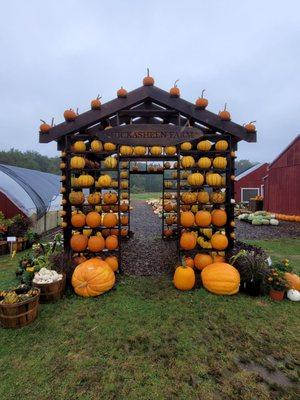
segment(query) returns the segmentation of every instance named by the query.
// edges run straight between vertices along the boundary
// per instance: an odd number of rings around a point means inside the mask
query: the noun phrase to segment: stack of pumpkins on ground
[[[295,222],[300,222],[300,215],[292,215],[280,214],[276,213],[275,216],[276,219],[284,221]]]
[[[214,256],[206,254],[197,254],[194,259],[190,257],[182,259],[182,264],[176,268],[173,280],[174,285],[177,289],[185,291],[193,289],[195,285],[196,281],[195,269],[201,271],[201,281],[205,289],[212,293],[222,295],[231,295],[235,294],[239,291],[240,281],[240,275],[237,269],[231,265],[225,262],[224,258],[219,256]]]

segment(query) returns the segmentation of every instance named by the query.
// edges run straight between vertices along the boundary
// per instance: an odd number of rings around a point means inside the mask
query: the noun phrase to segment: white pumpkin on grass
[[[294,289],[291,289],[287,291],[287,298],[292,301],[300,301],[300,293],[299,291]]]

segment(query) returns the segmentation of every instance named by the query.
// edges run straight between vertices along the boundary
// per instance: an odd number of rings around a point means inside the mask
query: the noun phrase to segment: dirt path
[[[122,243],[122,247],[123,269],[125,274],[130,275],[161,275],[166,273],[172,271],[177,261],[177,253],[176,240],[163,240],[161,237],[161,219],[153,213],[152,208],[144,201],[132,201],[133,209],[131,213],[131,229],[134,233],[133,237],[127,241]]]

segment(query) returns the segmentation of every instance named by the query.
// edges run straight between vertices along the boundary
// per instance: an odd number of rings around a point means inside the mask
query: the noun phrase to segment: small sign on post
[[[13,251],[13,242],[14,244],[17,240],[17,238],[12,236],[11,237],[7,237],[7,242],[9,242],[10,251],[10,255],[12,255]]]

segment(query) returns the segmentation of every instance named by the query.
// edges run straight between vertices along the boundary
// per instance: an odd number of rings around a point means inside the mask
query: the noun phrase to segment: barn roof
[[[244,127],[231,121],[222,121],[218,114],[213,113],[205,109],[199,109],[193,104],[181,98],[171,97],[168,92],[155,86],[142,86],[130,92],[129,92],[125,98],[116,98],[102,105],[100,110],[90,110],[78,115],[75,121],[71,122],[64,122],[52,127],[47,134],[40,134],[40,142],[47,143],[54,140],[58,141],[66,135],[79,132],[92,134],[103,129],[108,125],[114,126],[131,123],[170,123],[182,126],[189,122],[191,126],[202,128],[208,128],[211,132],[218,132],[232,135],[236,141],[244,140],[248,142],[256,142],[256,133],[248,133]]]
[[[270,163],[269,167],[272,167],[283,155],[285,153],[293,146],[294,146],[296,142],[300,140],[300,134],[298,135],[297,135],[291,143],[271,162],[273,163]]]
[[[28,215],[33,203],[34,204],[38,218],[45,214],[51,202],[55,196],[59,196],[60,190],[60,177],[57,175],[29,169],[8,165],[0,164],[0,172],[4,174],[0,184],[0,190],[23,211],[23,212]],[[19,195],[16,194],[17,189],[20,193],[21,191],[18,186],[22,188],[27,193],[28,197]]]
[[[236,181],[238,181],[245,177],[249,175],[263,166],[267,164],[268,163],[258,163],[251,167],[247,169],[247,170],[236,176]]]

